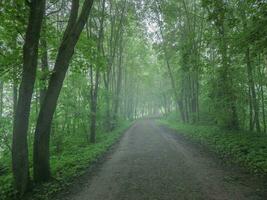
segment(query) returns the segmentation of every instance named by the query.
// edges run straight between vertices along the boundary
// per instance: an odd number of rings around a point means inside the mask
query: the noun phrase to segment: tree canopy
[[[267,60],[267,4],[265,0],[251,0],[247,1],[237,0],[226,1],[220,0],[94,0],[0,0],[0,6],[0,197],[23,196],[31,187],[31,183],[41,183],[49,181],[58,172],[55,159],[60,157],[70,145],[79,146],[96,144],[104,137],[102,133],[108,133],[118,129],[124,122],[146,117],[159,117],[176,112],[176,120],[191,124],[212,124],[224,129],[248,131],[266,134],[267,129],[266,118],[267,76],[266,72]]]

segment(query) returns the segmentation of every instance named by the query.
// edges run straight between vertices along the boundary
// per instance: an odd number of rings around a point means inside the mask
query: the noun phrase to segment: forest
[[[114,144],[119,141],[125,131],[137,122],[152,119],[162,126],[166,126],[181,132],[183,136],[202,143],[223,157],[228,157],[235,163],[242,166],[256,176],[267,176],[267,0],[261,0],[28,0],[0,0],[0,199],[54,199],[50,196],[67,187]]]

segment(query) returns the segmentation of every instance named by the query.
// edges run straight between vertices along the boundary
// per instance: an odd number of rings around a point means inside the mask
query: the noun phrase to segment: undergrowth
[[[221,157],[226,158],[232,162],[237,163],[241,165],[250,171],[256,174],[266,176],[267,174],[267,135],[257,133],[253,133],[241,131],[235,131],[223,130],[218,127],[210,125],[196,125],[186,124],[179,122],[171,120],[163,119],[158,122],[178,131],[176,132],[203,144],[212,150],[218,153]]]
[[[95,144],[89,144],[85,138],[68,136],[64,137],[63,143],[59,145],[52,144],[51,148],[51,152],[54,152],[51,156],[51,170],[53,179],[49,182],[45,184],[39,185],[40,186],[35,185],[33,190],[22,199],[37,200],[47,200],[51,199],[54,194],[62,190],[72,183],[75,177],[77,177],[85,173],[88,168],[96,161],[118,140],[125,131],[132,124],[129,122],[125,122],[118,128],[112,132],[108,133],[97,133],[97,140]],[[12,176],[10,168],[10,158],[7,157],[0,160],[0,170],[1,168],[1,164],[7,166],[6,171],[0,174],[0,199],[2,200],[16,199],[14,190],[12,186]],[[57,147],[60,146],[60,149]]]

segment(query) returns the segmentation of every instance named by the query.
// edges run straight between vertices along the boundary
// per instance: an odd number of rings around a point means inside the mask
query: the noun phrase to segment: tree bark
[[[91,117],[90,134],[90,141],[91,143],[95,143],[96,141],[96,123],[97,105],[98,92],[99,80],[100,72],[98,68],[95,77],[95,83],[93,83],[93,71],[91,66]]]
[[[119,55],[118,72],[117,82],[116,91],[115,101],[114,110],[114,118],[115,126],[117,126],[118,120],[118,114],[120,99],[121,90],[122,80],[122,62],[123,46],[122,42],[123,44],[122,37],[123,37],[121,34],[121,38],[119,52],[120,50]]]
[[[79,1],[73,0],[72,5],[71,13],[66,30],[65,30],[63,38],[59,48],[54,67],[54,72],[51,76],[46,94],[43,102],[41,107],[37,122],[35,133],[34,146],[34,150],[33,154],[34,160],[33,164],[34,166],[34,180],[37,182],[44,182],[49,180],[51,176],[50,170],[49,153],[49,145],[50,139],[51,125],[54,113],[55,112],[58,99],[65,77],[67,71],[72,57],[74,53],[74,49],[77,43],[81,33],[87,21],[93,4],[93,0],[85,0],[81,12],[79,16]]]
[[[266,116],[265,109],[265,105],[264,100],[265,102],[264,94],[263,85],[260,86],[261,96],[262,110],[262,114],[263,128],[263,132],[266,133],[266,127],[267,129],[266,122]]]
[[[44,100],[46,93],[47,89],[46,82],[49,68],[48,65],[48,52],[47,48],[46,31],[46,19],[44,19],[42,30],[42,36],[40,40],[40,46],[42,50],[41,61],[41,67],[42,75],[40,79],[41,83],[40,94],[40,106],[41,106]]]
[[[263,128],[263,132],[266,133],[267,126],[266,123],[266,117],[265,104],[264,89],[264,67],[261,71],[261,68],[259,67],[260,83],[260,92],[261,98],[262,114]]]
[[[22,196],[28,188],[29,184],[29,168],[28,155],[27,134],[29,121],[30,107],[33,90],[36,77],[37,62],[38,58],[38,47],[39,41],[42,22],[45,10],[45,0],[33,0],[30,4],[30,12],[28,25],[26,33],[26,37],[25,42],[23,49],[23,67],[22,78],[19,91],[19,95],[15,117],[14,124],[13,132],[12,153],[12,167],[14,178],[14,185],[20,196]]]
[[[259,118],[259,106],[258,104],[254,81],[252,68],[251,64],[250,55],[250,51],[249,46],[246,51],[246,56],[245,54],[246,59],[247,67],[248,80],[251,93],[251,101],[254,112],[254,118],[256,127],[256,131],[259,132],[261,131],[260,123]]]
[[[90,141],[91,143],[95,143],[96,141],[96,125],[97,109],[98,91],[99,85],[100,71],[99,66],[97,67],[95,75],[95,84],[94,82],[92,65],[90,69],[91,70],[90,74],[91,74],[91,98],[91,116],[90,135]],[[103,43],[104,27],[105,10],[105,6],[106,0],[103,0],[102,3],[101,8],[101,12],[100,25],[98,35],[98,45],[97,43],[98,54],[100,55],[102,51],[101,51]]]
[[[232,78],[230,72],[230,68],[228,50],[228,45],[225,22],[225,16],[223,12],[224,6],[223,0],[219,0],[219,5],[220,5],[218,9],[222,10],[219,14],[217,26],[220,39],[219,50],[222,58],[221,59],[222,67],[219,71],[219,77],[221,86],[220,91],[222,94],[222,98],[223,102],[222,103],[224,108],[222,109],[227,110],[231,111],[229,113],[225,113],[223,114],[228,115],[226,123],[227,128],[234,129],[238,129],[239,127],[238,117],[237,114],[236,103],[232,86]]]
[[[3,102],[4,94],[3,96],[4,89],[4,85],[3,81],[0,81],[0,119],[3,115]]]
[[[248,90],[249,104],[249,130],[252,131],[254,130],[253,115],[253,109],[251,95],[251,90],[250,85]]]
[[[16,83],[15,82],[14,80],[13,87],[13,122],[14,124],[17,107],[18,99],[18,87]]]

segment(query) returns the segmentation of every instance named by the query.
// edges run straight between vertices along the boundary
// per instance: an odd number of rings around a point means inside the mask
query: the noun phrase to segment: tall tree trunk
[[[122,56],[123,52],[123,43],[122,39],[123,35],[121,33],[121,38],[119,51],[119,55],[118,72],[117,82],[116,91],[115,101],[114,110],[114,118],[115,126],[117,126],[118,120],[118,112],[120,100],[121,89],[122,81],[122,60],[123,54]]]
[[[249,130],[252,131],[254,130],[253,114],[253,112],[252,100],[251,95],[251,90],[250,85],[248,90],[249,104]]]
[[[117,26],[116,23],[116,18],[112,12],[113,3],[111,3],[110,9],[110,13],[108,13],[112,16],[111,23],[111,34],[109,40],[109,56],[108,60],[107,71],[104,75],[104,82],[106,93],[105,91],[106,107],[106,121],[105,119],[106,128],[108,131],[112,130],[113,126],[111,122],[114,115],[111,114],[112,106],[112,102],[113,104],[111,97],[110,97],[114,87],[113,88],[114,85],[112,81],[114,81],[114,75],[114,71],[113,67],[114,61],[116,54],[120,37],[121,29],[123,24],[123,20],[124,20],[127,2],[127,0],[124,0],[121,10],[119,7],[116,7],[116,13],[115,15],[118,15],[119,11],[121,11],[119,21]]]
[[[197,120],[199,123],[200,117],[200,111],[199,106],[200,108],[199,103],[199,96],[200,90],[199,92],[200,88],[199,90],[200,86],[200,85],[199,81],[200,83],[199,78],[199,68],[197,69],[197,73],[196,88],[196,102],[197,116]]]
[[[46,93],[47,88],[46,86],[46,82],[49,69],[48,64],[48,52],[47,48],[46,31],[46,19],[44,19],[42,30],[42,36],[40,40],[40,46],[42,51],[41,60],[41,67],[42,75],[40,79],[41,83],[40,94],[40,106],[41,106],[44,100]]]
[[[29,119],[31,99],[32,97],[34,85],[36,77],[36,73],[38,56],[38,47],[40,35],[41,27],[45,9],[45,0],[33,0],[30,4],[30,12],[28,25],[26,35],[25,43],[23,49],[23,67],[22,78],[19,91],[19,95],[15,117],[14,124],[13,132],[12,153],[12,167],[14,178],[14,185],[21,197],[28,188],[29,182],[29,169],[28,154],[27,135]]]
[[[3,103],[4,93],[3,95],[4,89],[4,85],[3,81],[0,80],[0,119],[3,115]]]
[[[79,1],[73,0],[71,12],[67,27],[64,33],[64,35],[58,51],[54,68],[54,72],[51,76],[46,94],[43,102],[41,107],[37,122],[35,133],[34,146],[34,150],[33,154],[34,160],[33,164],[34,166],[34,180],[37,182],[44,182],[49,180],[51,175],[50,173],[49,150],[50,135],[51,129],[51,125],[54,113],[56,109],[58,99],[65,77],[67,71],[72,57],[74,53],[74,49],[77,43],[81,33],[87,21],[93,4],[93,0],[85,0],[81,12],[79,16]]]
[[[236,101],[235,101],[232,83],[232,78],[230,72],[230,68],[228,52],[228,45],[225,22],[225,18],[224,13],[220,13],[218,18],[218,24],[217,26],[220,38],[221,42],[220,40],[219,50],[222,58],[221,59],[222,66],[220,70],[219,71],[219,75],[221,88],[220,88],[222,95],[222,99],[218,100],[223,100],[222,104],[224,105],[222,110],[228,110],[231,112],[227,112],[223,113],[227,116],[228,115],[227,120],[225,125],[229,128],[232,129],[238,129],[239,125],[236,106]],[[222,0],[219,1],[220,6],[219,10],[224,8],[224,4]]]
[[[264,89],[264,67],[262,71],[260,67],[259,67],[260,83],[260,91],[261,99],[262,115],[263,127],[263,131],[265,134],[267,130],[266,117],[265,104]]]
[[[250,55],[250,51],[249,46],[246,51],[246,53],[245,58],[246,56],[247,70],[249,86],[251,91],[251,102],[253,107],[254,113],[254,118],[256,127],[256,131],[259,132],[261,131],[259,116],[259,106],[258,104],[254,81],[252,68],[251,64]]]
[[[167,48],[166,48],[165,44],[163,44],[164,52],[165,59],[169,76],[170,76],[172,89],[174,94],[174,96],[176,103],[177,104],[180,111],[181,117],[183,122],[187,121],[186,120],[185,108],[182,97],[179,97],[175,82],[175,79],[173,75],[169,60],[167,52]],[[166,41],[165,38],[163,31],[162,22],[160,18],[159,12],[161,12],[161,9],[160,4],[157,0],[157,5],[158,9],[156,13],[157,15],[157,17],[160,33],[164,43]]]
[[[95,143],[96,141],[96,122],[97,106],[98,92],[99,80],[100,72],[98,68],[95,77],[95,82],[94,84],[93,71],[91,66],[91,117],[90,134],[90,141],[91,143]]]
[[[264,101],[265,102],[264,94],[263,85],[260,85],[261,96],[262,110],[262,114],[263,128],[263,132],[266,133],[266,127],[267,129],[266,120],[265,105]]]
[[[90,94],[91,98],[91,116],[90,135],[90,141],[91,143],[95,143],[96,141],[96,124],[97,110],[98,90],[99,86],[100,70],[99,66],[98,65],[96,70],[95,77],[95,82],[94,84],[93,71],[92,66],[90,67],[91,83],[91,90]],[[98,54],[100,55],[102,54],[104,29],[105,8],[105,6],[106,0],[103,0],[101,6],[101,11],[100,26],[98,34],[98,45],[97,43]]]
[[[16,83],[15,82],[14,80],[13,87],[13,122],[14,124],[17,107],[18,97],[18,87]]]
[[[106,74],[105,72],[103,78],[104,79],[105,93],[106,106],[105,127],[107,131],[110,131],[111,129],[111,118],[110,109],[111,105],[110,96],[110,77],[111,69],[113,64],[115,53],[115,48],[113,42],[114,35],[115,29],[115,17],[112,17],[111,22],[111,33],[109,41],[109,56],[108,61]],[[110,10],[110,14],[112,14],[111,11],[111,7]],[[112,3],[111,6],[112,8]]]

